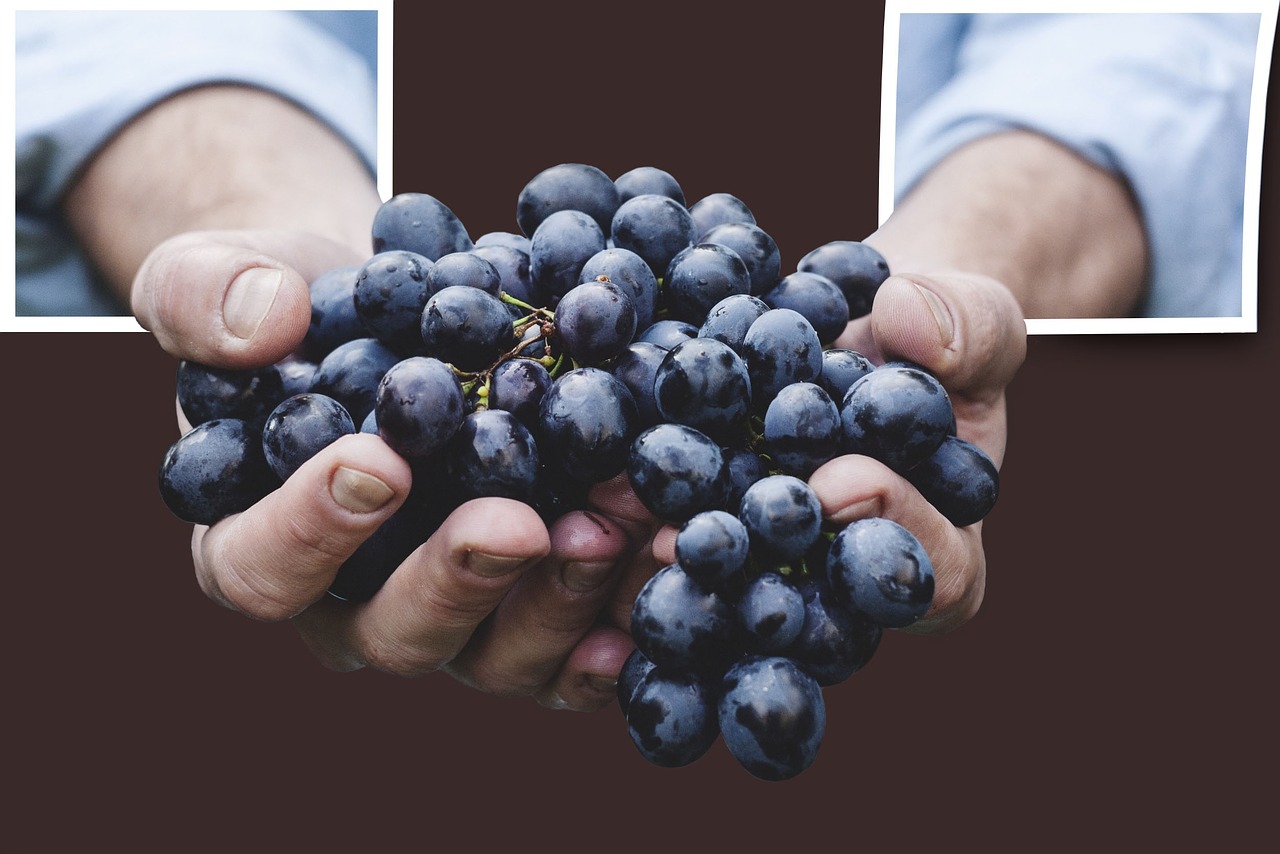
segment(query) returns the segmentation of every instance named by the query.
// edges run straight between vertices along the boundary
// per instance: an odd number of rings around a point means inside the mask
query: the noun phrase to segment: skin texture
[[[643,583],[674,557],[674,529],[658,525],[630,491],[623,475],[592,490],[596,514],[572,513],[547,530],[531,508],[503,499],[480,499],[460,507],[369,602],[357,605],[328,600],[323,593],[342,561],[404,501],[411,481],[408,466],[375,435],[345,436],[307,462],[284,486],[245,512],[192,532],[195,575],[208,597],[255,620],[291,620],[322,664],[339,671],[370,667],[406,677],[442,670],[484,692],[530,696],[550,707],[591,710],[612,702],[617,674],[633,646],[627,633],[631,604]],[[185,92],[155,107],[124,130],[95,158],[67,198],[66,215],[103,272],[129,299],[139,321],[171,355],[231,368],[270,364],[300,343],[309,319],[307,282],[330,267],[361,262],[369,255],[368,227],[379,200],[370,177],[348,148],[318,122],[277,98],[251,89],[217,86]],[[954,396],[960,432],[1000,463],[1005,447],[1004,390],[1025,355],[1024,306],[1080,305],[1097,312],[1131,302],[1138,290],[1093,294],[1110,280],[1091,271],[1038,280],[1046,264],[1088,257],[1130,285],[1143,263],[1111,265],[1103,246],[1080,243],[1100,220],[1103,242],[1133,210],[1097,205],[1128,200],[1123,192],[1046,195],[1044,179],[1063,164],[1039,158],[1064,153],[1033,138],[1022,153],[1034,168],[1018,180],[992,180],[984,195],[967,186],[993,163],[1009,163],[1009,152],[939,170],[872,240],[901,274],[884,284],[871,316],[852,323],[840,342],[876,358],[909,358],[935,371]],[[812,475],[826,513],[838,521],[883,514],[915,531],[934,559],[939,591],[932,612],[912,630],[954,629],[977,612],[986,576],[980,525],[955,530],[902,480],[866,457],[833,460]],[[1029,189],[1051,229],[1032,229],[1027,211],[1006,212],[1007,194]],[[960,216],[959,187],[991,208],[984,216]],[[1091,206],[1062,229],[1063,211],[1073,199]],[[130,230],[120,229],[122,209],[130,211]],[[1012,242],[1007,219],[1021,225]],[[1114,257],[1133,260],[1122,245]]]

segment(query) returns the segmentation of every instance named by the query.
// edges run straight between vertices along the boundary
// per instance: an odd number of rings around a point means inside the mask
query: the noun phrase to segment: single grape
[[[721,224],[700,237],[700,242],[722,245],[732,250],[740,257],[748,272],[750,293],[757,296],[767,293],[777,285],[781,274],[781,259],[779,247],[771,235],[755,224],[739,222]]]
[[[433,196],[421,193],[402,193],[393,196],[378,207],[372,225],[372,246],[374,254],[392,250],[407,250],[424,256],[433,261],[446,253],[470,251],[473,244],[464,227],[453,211]]]
[[[790,308],[802,314],[810,322],[823,345],[833,344],[845,330],[849,319],[848,305],[844,294],[834,282],[819,274],[808,272],[794,272],[783,278],[761,298],[772,308]]]
[[[832,591],[820,566],[819,572],[800,579],[794,584],[802,599],[804,616],[800,633],[785,650],[785,654],[811,675],[823,687],[839,684],[867,665],[878,648],[882,633],[881,626],[860,613],[852,611],[838,600]]]
[[[678,424],[662,423],[645,430],[633,442],[626,465],[629,481],[637,497],[656,518],[674,524],[682,524],[697,513],[723,507],[729,486],[728,475],[719,445],[713,440],[694,428]]]
[[[580,365],[598,365],[618,355],[630,344],[636,328],[636,312],[630,296],[619,286],[609,281],[593,280],[575,286],[567,292],[557,305],[555,311],[555,330],[567,353]]]
[[[747,331],[755,320],[769,310],[769,306],[758,297],[748,294],[734,294],[724,298],[710,308],[698,331],[698,336],[717,340],[727,344],[740,355],[745,355],[743,342]]]
[[[361,265],[347,265],[328,270],[311,281],[309,285],[311,316],[310,324],[301,349],[311,359],[320,360],[339,344],[368,335],[355,308],[354,291],[356,281]]]
[[[259,368],[237,369],[218,368],[189,360],[181,360],[178,365],[176,376],[177,399],[183,414],[193,427],[207,421],[224,418],[238,419],[260,427],[271,410],[286,397],[285,378],[276,365]]]
[[[955,436],[947,436],[932,455],[905,473],[906,479],[914,485],[919,492],[955,526],[962,527],[976,523],[985,517],[995,505],[999,492],[999,473],[992,460],[978,446]]]
[[[748,649],[758,654],[781,654],[800,636],[805,620],[805,603],[803,595],[788,578],[775,572],[767,571],[761,573],[747,583],[736,606],[736,616],[745,636]]]
[[[631,296],[637,315],[637,329],[644,330],[653,323],[658,310],[659,290],[656,276],[647,263],[637,254],[625,249],[614,247],[600,251],[587,260],[579,274],[579,283],[595,280],[602,276],[620,287]]]
[[[619,673],[616,689],[619,706],[624,715],[628,714],[631,699],[640,682],[654,667],[653,663],[648,660],[638,648],[632,651],[624,662]]]
[[[491,244],[486,246],[477,246],[472,252],[490,264],[499,275],[499,291],[534,307],[544,307],[550,300],[532,281],[529,252],[509,246]]]
[[[626,466],[631,444],[638,430],[639,417],[635,402],[624,384],[601,368],[585,367],[570,371],[557,378],[541,400],[539,415],[539,430],[535,433],[541,454],[556,460],[568,475],[576,480],[589,483],[602,482],[621,472]]]
[[[833,281],[844,292],[849,312],[849,320],[869,314],[876,291],[889,275],[889,264],[879,252],[867,244],[855,241],[833,241],[816,248],[802,257],[797,266],[797,271],[816,273]]]
[[[729,481],[729,488],[725,499],[724,508],[736,513],[740,506],[743,495],[752,484],[770,474],[767,462],[756,452],[747,448],[730,448],[723,449],[723,457]]]
[[[928,372],[914,367],[882,366],[861,378],[850,387],[842,402],[841,412],[847,452],[870,455],[901,474],[933,454],[945,438],[954,431],[954,415],[949,396],[939,381]]]
[[[865,356],[851,349],[834,347],[824,350],[822,370],[816,381],[827,391],[833,401],[842,403],[849,387],[859,379],[874,370],[875,366]]]
[[[607,174],[596,167],[578,163],[562,163],[548,168],[537,174],[522,189],[517,199],[516,221],[523,234],[531,236],[545,219],[557,212],[567,210],[581,211],[593,219],[603,233],[608,233],[612,218],[620,203],[617,187]]]
[[[474,244],[474,249],[491,248],[496,246],[507,247],[528,255],[530,251],[530,242],[528,237],[524,235],[506,231],[490,231],[475,239]]]
[[[911,625],[926,613],[932,601],[935,583],[932,564],[927,553],[913,534],[901,525],[888,519],[873,517],[857,520],[843,528],[832,542],[826,567],[829,583],[838,600],[847,607],[860,613],[885,628],[901,628]]]
[[[632,343],[618,355],[608,367],[611,373],[625,384],[634,397],[642,427],[653,426],[664,419],[659,411],[654,391],[656,372],[669,351],[651,342],[637,341]]]
[[[439,291],[429,299],[421,316],[421,335],[425,354],[449,363],[464,371],[472,372],[484,370],[492,365],[505,353],[513,349],[516,342],[512,317],[507,307],[498,297],[478,288],[463,286],[450,286]]]
[[[445,469],[451,483],[465,499],[489,496],[511,498],[529,503],[533,500],[539,469],[538,449],[530,431],[511,413],[496,408],[472,412],[464,420],[450,441],[445,459]]]
[[[180,519],[193,524],[212,525],[230,515],[244,511],[280,485],[280,480],[272,471],[263,455],[261,429],[241,419],[225,418],[203,422],[174,442],[163,457],[159,473],[159,489],[166,506]]]
[[[812,765],[825,733],[826,713],[820,685],[789,659],[776,657],[750,657],[730,668],[723,678],[723,691],[718,710],[719,725],[730,753],[753,775],[763,780],[778,781],[793,778]]]
[[[325,395],[308,392],[289,397],[276,407],[268,417],[262,431],[263,451],[268,464],[282,481],[287,479],[305,462],[342,436],[356,432],[355,424],[346,409],[337,401]]]
[[[752,323],[743,339],[743,349],[752,383],[752,397],[757,410],[763,412],[781,389],[790,383],[812,381],[819,377],[822,367],[822,345],[813,327],[802,315],[790,309],[770,309]]]
[[[646,760],[661,767],[679,767],[687,765],[705,754],[715,742],[719,735],[716,693],[699,679],[689,674],[669,674],[660,668],[653,668],[641,679],[630,699],[626,718],[630,735],[637,748]]]
[[[816,469],[839,454],[843,438],[843,431],[840,411],[824,389],[812,382],[797,382],[783,387],[769,404],[764,417],[763,441],[766,453],[782,473],[808,478]]]
[[[746,364],[728,345],[710,338],[693,338],[680,343],[670,351],[659,365],[655,374],[653,391],[658,410],[666,421],[691,426],[720,442],[727,443],[741,436],[745,431],[751,406],[751,383]]]
[[[724,223],[738,223],[757,224],[754,215],[742,200],[728,193],[718,192],[704,197],[689,207],[690,216],[694,221],[699,241],[714,228]]]
[[[687,322],[671,319],[662,319],[641,330],[636,336],[636,340],[655,344],[666,350],[671,350],[685,340],[698,337],[698,326]]]
[[[547,369],[537,360],[519,357],[501,361],[491,374],[489,385],[488,404],[490,408],[508,411],[533,431],[537,428],[539,410],[542,398],[550,388],[553,381]]]
[[[696,238],[695,227],[687,209],[680,203],[666,196],[654,194],[644,194],[629,199],[617,208],[608,231],[615,247],[629,250],[643,258],[656,276],[662,276],[675,256],[684,249],[694,245]]]
[[[630,626],[632,637],[642,653],[660,669],[673,673],[715,674],[721,671],[735,651],[733,609],[719,593],[706,589],[675,563],[660,570],[642,587],[633,604]]]
[[[684,206],[685,196],[678,182],[669,172],[653,166],[641,166],[628,171],[614,180],[618,190],[620,203],[639,195],[650,194],[666,195]]]
[[[581,272],[587,261],[606,248],[605,234],[596,222],[586,213],[575,210],[554,212],[544,220],[531,235],[530,274],[535,287],[555,301],[562,297],[579,282]]]
[[[713,306],[728,296],[748,294],[750,279],[746,266],[736,252],[725,246],[712,243],[701,243],[680,251],[671,261],[663,277],[662,300],[669,318],[701,325]]]
[[[674,547],[677,562],[689,576],[708,589],[714,589],[734,576],[742,573],[746,565],[750,544],[748,530],[737,517],[723,510],[707,510],[694,515],[677,532]]]
[[[466,415],[465,404],[460,383],[454,371],[445,363],[430,357],[411,357],[396,364],[387,370],[376,390],[376,420],[379,436],[394,450],[408,460],[415,462],[427,460],[446,445],[460,427]]]
[[[771,475],[759,480],[746,490],[737,514],[750,533],[752,556],[766,566],[788,565],[800,559],[820,537],[822,517],[820,500],[806,482],[790,475]]]
[[[353,290],[353,299],[357,315],[368,336],[372,335],[398,354],[404,356],[416,354],[421,348],[420,325],[421,314],[429,296],[427,279],[434,265],[426,256],[406,250],[388,250],[374,255],[360,267]]]
[[[354,421],[361,422],[374,407],[378,385],[385,374],[401,357],[376,338],[366,337],[347,342],[335,348],[319,363],[309,390],[335,398],[348,412]]]
[[[497,268],[474,249],[466,252],[453,252],[442,256],[426,271],[426,296],[430,297],[446,287],[461,286],[477,288],[497,297],[502,289],[502,278]]]

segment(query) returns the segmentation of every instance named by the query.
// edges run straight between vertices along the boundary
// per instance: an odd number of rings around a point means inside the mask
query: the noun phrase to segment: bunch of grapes
[[[848,452],[872,456],[901,474],[957,526],[973,524],[990,511],[999,489],[996,468],[977,447],[958,438],[948,393],[930,373],[910,363],[873,364],[856,351],[833,346],[849,320],[864,315],[889,270],[883,256],[859,241],[832,241],[809,252],[784,276],[778,245],[738,197],[716,192],[687,207],[680,185],[664,170],[643,166],[613,179],[591,165],[566,163],[543,170],[518,193],[515,232],[491,232],[473,240],[450,208],[426,193],[398,193],[379,207],[372,224],[372,254],[364,264],[331,270],[311,283],[312,325],[296,354],[262,370],[224,370],[185,361],[178,366],[178,401],[193,427],[167,451],[159,473],[162,496],[176,516],[206,525],[250,507],[336,438],[359,431],[377,434],[412,465],[415,486],[408,500],[342,567],[328,592],[336,598],[363,602],[463,502],[481,496],[509,497],[533,506],[547,522],[587,505],[589,487],[622,474],[655,518],[677,527],[676,562],[658,572],[637,596],[630,623],[636,648],[619,678],[618,696],[633,741],[645,759],[668,768],[692,763],[720,738],[749,772],[768,781],[791,778],[811,765],[826,728],[822,688],[846,679],[870,661],[884,630],[912,625],[931,605],[934,581],[930,559],[911,532],[887,519],[871,517],[832,530],[806,478],[827,461]]]

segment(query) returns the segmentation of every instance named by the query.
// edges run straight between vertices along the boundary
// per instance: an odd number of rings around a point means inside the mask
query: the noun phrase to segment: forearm
[[[930,172],[896,206],[892,216],[867,241],[884,254],[894,272],[964,271],[988,275],[1004,283],[1017,297],[1027,317],[1052,318],[1129,315],[1142,294],[1146,273],[1147,245],[1138,211],[1123,182],[1062,146],[1032,132],[1014,131],[980,139],[954,152]]]
[[[361,256],[370,252],[369,224],[380,200],[366,166],[342,138],[308,113],[270,93],[249,87],[222,85],[192,89],[165,100],[127,125],[93,160],[65,197],[64,213],[97,268],[127,302],[134,274],[151,249],[168,237],[191,230],[255,228],[307,231],[344,243]]]

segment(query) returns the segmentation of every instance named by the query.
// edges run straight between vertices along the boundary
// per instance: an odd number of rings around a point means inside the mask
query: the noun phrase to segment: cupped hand
[[[322,664],[340,670],[370,667],[408,677],[441,669],[484,692],[531,696],[547,706],[585,710],[601,707],[613,698],[613,682],[631,646],[626,634],[598,620],[637,545],[631,530],[603,514],[571,513],[548,528],[532,508],[518,501],[488,497],[463,504],[398,567],[383,588],[366,603],[341,602],[326,593],[340,566],[407,500],[412,480],[409,466],[378,437],[359,433],[341,438],[305,463],[282,486],[245,511],[209,527],[195,526],[192,542],[193,560],[201,588],[214,600],[257,620],[291,620]],[[184,234],[166,241],[150,253],[133,282],[132,305],[137,319],[172,356],[226,368],[264,367],[289,355],[303,340],[310,318],[308,282],[327,269],[365,261],[349,247],[309,234],[266,231],[210,231]]]
[[[1005,391],[1026,356],[1026,329],[1021,309],[1011,293],[995,279],[969,274],[948,273],[928,276],[911,274],[891,276],[879,289],[870,316],[853,321],[836,345],[855,349],[877,363],[895,359],[909,360],[934,373],[948,391],[955,412],[958,436],[978,445],[999,468],[1004,458],[1007,435]],[[846,455],[826,463],[809,478],[822,503],[824,514],[834,523],[845,523],[875,515],[888,518],[913,531],[931,557],[937,582],[930,612],[907,630],[924,633],[953,630],[968,621],[980,608],[985,587],[986,569],[981,522],[958,529],[945,519],[908,482],[868,456]]]

